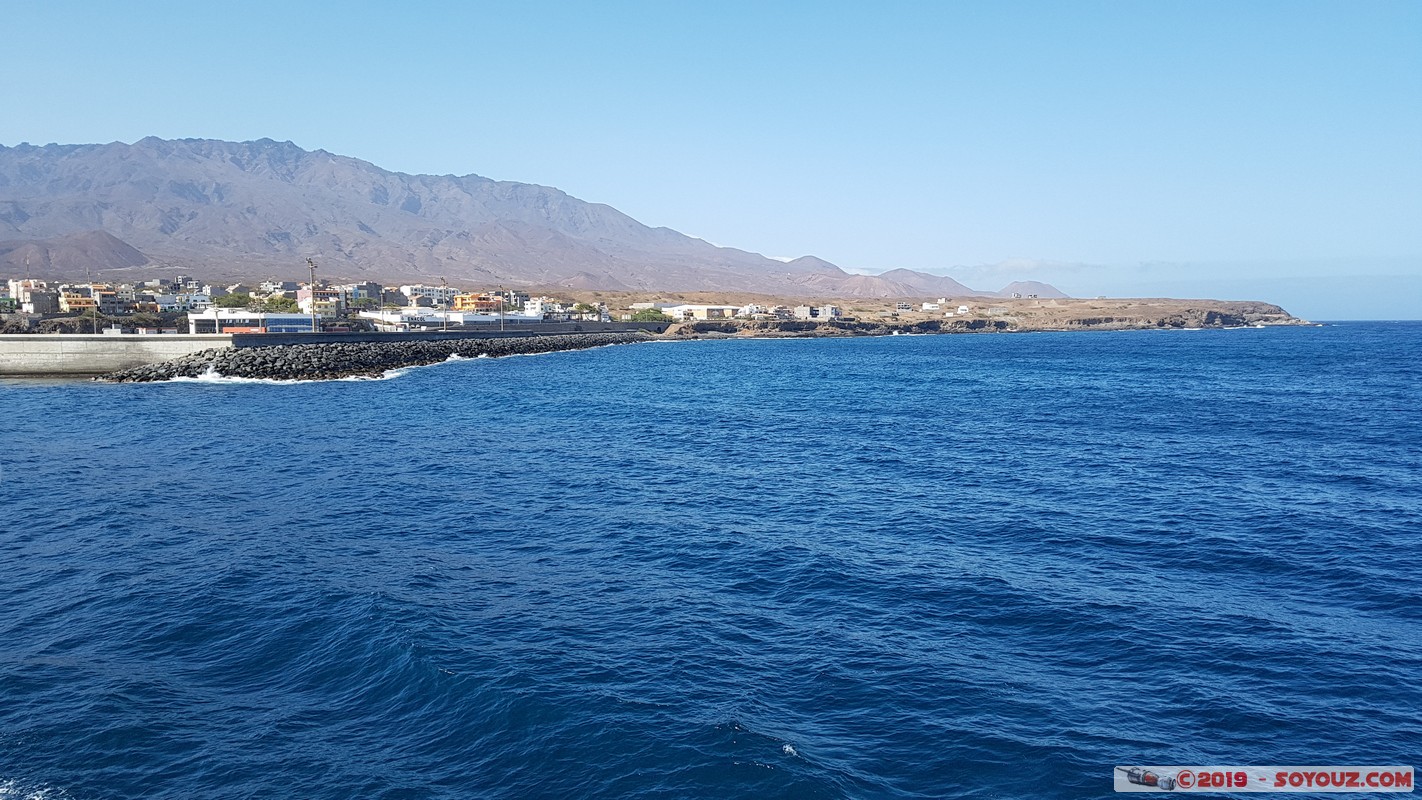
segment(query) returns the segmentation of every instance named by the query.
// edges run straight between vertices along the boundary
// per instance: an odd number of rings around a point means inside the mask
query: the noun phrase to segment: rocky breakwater
[[[183,377],[193,378],[208,374],[230,377],[281,380],[327,380],[352,377],[379,377],[393,369],[444,362],[452,356],[468,358],[546,353],[648,341],[653,337],[642,332],[549,335],[508,338],[383,342],[307,344],[207,350],[164,362],[132,368],[104,376],[100,380],[115,382],[153,382]]]

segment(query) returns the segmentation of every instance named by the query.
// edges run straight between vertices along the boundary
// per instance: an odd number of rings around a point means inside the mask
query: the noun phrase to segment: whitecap
[[[334,382],[371,381],[389,380],[403,375],[414,367],[404,367],[386,370],[378,376],[366,375],[359,375],[330,379],[290,379],[256,378],[226,375],[217,372],[210,364],[206,371],[196,377],[178,376],[153,383],[179,383],[217,385],[289,385]]]
[[[65,800],[71,796],[62,789],[48,786],[33,787],[20,785],[16,780],[0,780],[0,800]]]

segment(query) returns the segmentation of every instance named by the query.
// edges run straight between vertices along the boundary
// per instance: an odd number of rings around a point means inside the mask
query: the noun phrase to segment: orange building
[[[491,313],[499,311],[502,305],[502,296],[486,292],[478,294],[469,293],[455,296],[453,306],[453,311],[480,312]]]

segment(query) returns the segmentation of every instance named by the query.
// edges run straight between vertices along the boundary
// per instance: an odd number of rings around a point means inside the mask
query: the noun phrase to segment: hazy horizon
[[[1188,296],[1267,300],[1308,318],[1418,318],[1422,286],[1422,100],[1422,6],[1406,2],[1296,2],[1157,4],[1023,2],[991,5],[720,4],[676,9],[640,4],[488,9],[436,4],[417,14],[357,2],[332,15],[319,8],[253,3],[241,15],[159,2],[143,15],[118,7],[86,7],[81,26],[70,9],[38,5],[6,10],[16,77],[0,89],[0,103],[25,112],[0,118],[0,143],[87,143],[159,138],[285,139],[407,173],[469,174],[556,187],[580,199],[611,205],[642,222],[773,257],[816,255],[855,273],[906,268],[950,276],[976,287],[1041,279],[1077,296]]]

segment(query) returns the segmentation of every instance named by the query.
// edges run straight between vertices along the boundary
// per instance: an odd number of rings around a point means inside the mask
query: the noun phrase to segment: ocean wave
[[[1099,797],[1114,764],[1285,760],[1305,753],[1406,754],[1422,699],[1421,579],[1398,561],[1422,527],[1418,386],[1422,327],[1357,325],[1234,336],[1081,336],[800,339],[794,348],[724,345],[617,349],[611,356],[447,369],[369,391],[115,393],[68,385],[0,394],[8,435],[0,466],[9,525],[1,537],[0,639],[14,655],[0,664],[0,800],[82,797],[391,796],[456,797]]]
[[[287,379],[253,378],[220,374],[211,366],[203,373],[194,377],[180,376],[153,383],[221,385],[293,385],[338,382],[365,382],[391,380],[408,374],[414,370],[439,366],[443,364],[465,361],[475,361],[490,357],[484,354],[474,357],[468,357],[452,354],[443,360],[429,364],[413,365],[384,370],[380,375],[359,375],[330,379]]]
[[[72,800],[72,796],[62,789],[52,786],[25,784],[13,779],[0,779],[0,800]]]

